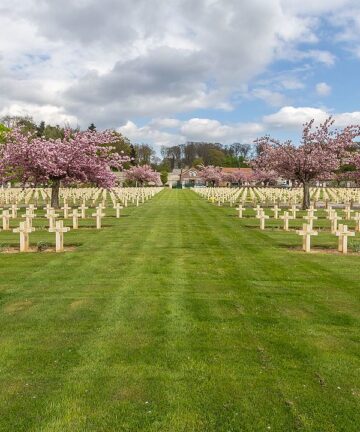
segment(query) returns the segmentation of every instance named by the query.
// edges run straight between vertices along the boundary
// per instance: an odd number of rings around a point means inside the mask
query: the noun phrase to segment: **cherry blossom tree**
[[[314,127],[314,119],[304,125],[301,142],[299,146],[295,146],[290,140],[282,142],[268,136],[263,137],[255,141],[259,149],[259,154],[253,165],[256,170],[267,171],[273,171],[283,178],[297,181],[303,185],[303,209],[309,208],[310,202],[310,183],[314,180],[332,178],[334,172],[340,168],[342,162],[349,157],[348,149],[352,147],[354,138],[360,135],[360,127],[353,125],[347,127],[341,131],[332,128],[334,121],[330,116],[324,123],[317,127]]]
[[[250,177],[249,181],[260,182],[267,186],[268,185],[276,181],[278,177],[277,173],[273,170],[259,170],[260,169],[253,171],[253,172],[250,176]]]
[[[56,208],[59,206],[59,191],[61,184],[67,185],[75,183],[91,183],[100,187],[109,188],[115,185],[117,177],[110,169],[121,169],[123,163],[129,160],[129,158],[114,152],[110,144],[118,139],[111,131],[99,132],[93,131],[77,132],[65,131],[64,138],[54,139],[47,139],[35,136],[30,133],[23,134],[19,129],[14,129],[6,134],[5,143],[0,146],[0,180],[5,181],[19,181],[24,185],[29,183],[33,186],[44,185],[52,188],[51,205]]]
[[[245,182],[248,183],[252,181],[253,181],[253,172],[249,172],[239,171],[234,174],[239,185],[245,183]]]
[[[201,175],[204,179],[206,182],[210,182],[212,186],[219,185],[219,184],[223,179],[223,175],[220,167],[215,167],[211,165],[207,166],[199,166],[199,170],[201,171]]]
[[[343,177],[347,177],[347,179],[349,179],[353,180],[358,184],[360,184],[360,150],[359,146],[356,146],[356,150],[355,148],[353,152],[352,150],[351,158],[350,156],[349,161],[350,165],[355,169],[352,171],[348,171],[347,173],[343,172]]]
[[[154,170],[148,165],[141,166],[135,166],[125,171],[125,176],[127,180],[136,181],[134,182],[139,183],[142,185],[149,182],[153,182],[156,184],[161,184],[160,174]]]
[[[236,173],[228,172],[230,173],[222,173],[222,180],[230,184],[237,183],[238,183],[238,179]]]

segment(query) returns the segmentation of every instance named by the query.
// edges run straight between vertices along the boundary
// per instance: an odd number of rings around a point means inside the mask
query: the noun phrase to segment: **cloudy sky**
[[[322,121],[329,113],[335,116],[338,127],[360,121],[360,0],[88,0],[0,0],[0,114],[31,114],[35,120],[61,124],[65,122],[86,127],[93,121],[98,128],[116,128],[135,142],[147,142],[156,146],[177,144],[190,140],[213,141],[225,143],[247,142],[268,132],[278,137],[297,136],[303,122],[313,117]]]

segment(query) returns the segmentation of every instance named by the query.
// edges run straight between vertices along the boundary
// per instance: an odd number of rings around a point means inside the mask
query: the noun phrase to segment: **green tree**
[[[198,158],[195,158],[192,162],[191,166],[197,168],[195,167],[200,166],[204,165],[204,162],[202,158],[200,157],[196,157]]]
[[[162,171],[160,175],[160,178],[163,185],[165,185],[168,180],[168,172],[166,171]]]
[[[44,135],[45,129],[45,123],[46,122],[42,121],[39,124],[38,128],[37,126],[37,136],[40,137]]]
[[[6,132],[10,131],[11,130],[2,124],[0,124],[0,143],[1,143],[5,142],[5,138]]]

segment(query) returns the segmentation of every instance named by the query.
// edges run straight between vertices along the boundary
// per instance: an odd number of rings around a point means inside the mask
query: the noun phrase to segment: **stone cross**
[[[29,248],[29,234],[34,231],[35,231],[35,228],[31,227],[28,226],[26,222],[20,222],[19,227],[14,229],[13,230],[14,233],[19,233],[20,235],[20,252],[27,252]]]
[[[360,232],[360,212],[356,212],[354,217],[352,218],[355,222],[356,223],[355,230],[359,232]]]
[[[238,211],[238,217],[241,218],[243,217],[243,211],[245,210],[242,204],[238,204],[240,205],[235,209]]]
[[[263,230],[265,229],[265,220],[270,218],[269,217],[269,216],[265,214],[264,210],[261,210],[259,214],[258,219],[260,219],[260,229]]]
[[[332,205],[330,204],[328,204],[325,209],[326,213],[327,211],[328,217],[329,217],[334,210],[332,209]]]
[[[50,211],[52,208],[50,204],[47,204],[46,207],[42,208],[46,211],[45,217],[47,218],[50,212]]]
[[[2,218],[3,230],[5,231],[10,229],[9,225],[9,221],[11,217],[8,210],[3,210],[2,214]]]
[[[314,203],[315,202],[311,202],[308,210],[312,211],[313,212],[317,211],[316,207]]]
[[[122,207],[120,203],[116,203],[114,206],[114,208],[116,211],[116,218],[120,218],[120,210],[123,209],[123,205]]]
[[[49,229],[54,229],[55,219],[60,216],[59,215],[55,213],[55,209],[50,209],[48,215],[47,214],[46,218],[49,219]]]
[[[83,202],[81,206],[80,205],[79,209],[81,212],[81,217],[82,219],[86,218],[86,210],[89,208],[87,207],[86,206],[84,202]]]
[[[78,229],[78,224],[79,214],[78,209],[74,208],[76,209],[73,209],[72,214],[70,216],[72,217],[73,223],[73,229]]]
[[[274,219],[278,219],[279,217],[279,212],[280,210],[277,204],[275,204],[273,208],[274,215]]]
[[[336,233],[338,224],[338,221],[342,219],[342,218],[338,216],[335,210],[334,210],[330,213],[329,218],[330,222],[331,220],[331,231],[334,235]]]
[[[351,220],[351,214],[353,211],[352,209],[351,211],[351,206],[350,204],[346,204],[345,207],[344,211],[343,209],[345,215],[345,219],[347,220]]]
[[[254,217],[258,218],[260,213],[261,213],[262,209],[263,210],[259,204],[254,208],[254,211],[256,211],[256,216]]]
[[[64,251],[64,247],[63,243],[64,239],[64,233],[69,231],[71,229],[63,226],[63,222],[61,219],[60,221],[56,221],[56,226],[52,228],[49,228],[49,232],[55,232],[56,238],[56,252],[62,252]]]
[[[13,204],[11,205],[11,209],[12,215],[11,213],[12,218],[17,218],[17,210],[19,210],[19,207],[18,209],[17,204]]]
[[[32,226],[32,219],[35,218],[35,214],[33,212],[30,208],[27,208],[25,214],[22,215],[22,218],[25,218],[25,220],[27,224],[31,229]]]
[[[104,215],[106,214],[102,213],[102,207],[98,206],[96,209],[96,213],[92,214],[92,216],[96,217],[96,227],[97,229],[101,229],[101,223],[102,217],[106,216]]]
[[[34,206],[34,204],[29,204],[27,209],[29,212],[30,213],[34,215],[34,217],[36,216],[35,211],[36,209],[37,211],[37,207]]]
[[[298,210],[297,209],[296,203],[295,205],[294,203],[291,207],[292,217],[294,219],[296,219],[296,215]]]
[[[348,237],[351,236],[355,236],[355,232],[348,231],[348,227],[347,225],[339,224],[338,230],[335,234],[339,237],[338,247],[338,251],[344,254],[347,254],[348,248]]]
[[[308,212],[308,214],[302,218],[305,219],[307,221],[309,226],[310,226],[311,230],[313,229],[313,221],[319,219],[313,215],[312,212]]]
[[[290,216],[288,211],[285,211],[283,215],[279,218],[284,220],[284,229],[285,231],[289,231],[289,220],[292,220],[293,218],[294,217]]]
[[[70,208],[66,201],[64,201],[64,204],[62,208],[61,208],[63,211],[64,219],[67,219],[69,216],[69,212]]]
[[[306,252],[310,252],[311,248],[311,236],[315,236],[318,235],[318,232],[313,230],[308,224],[303,224],[303,229],[301,230],[296,230],[297,234],[303,236],[303,245],[302,249]]]

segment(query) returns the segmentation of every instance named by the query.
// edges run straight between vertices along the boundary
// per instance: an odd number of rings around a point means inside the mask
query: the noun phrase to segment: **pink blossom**
[[[111,168],[121,169],[124,162],[130,159],[126,156],[121,156],[113,151],[113,148],[107,145],[117,141],[117,137],[111,131],[99,132],[72,132],[66,129],[64,139],[47,139],[23,133],[18,129],[14,129],[6,134],[5,143],[0,148],[0,175],[1,181],[19,181],[24,184],[28,183],[36,186],[40,184],[53,187],[52,200],[52,205],[58,207],[58,190],[61,182],[65,184],[78,183],[91,183],[104,188],[109,188],[115,185],[117,177],[111,170]]]
[[[158,185],[161,184],[160,175],[161,174],[155,171],[148,165],[144,165],[142,166],[135,166],[125,171],[125,175],[128,180],[139,182],[141,184],[149,182],[153,182]]]
[[[7,134],[5,144],[0,147],[0,176],[2,181],[14,180],[35,185],[40,184],[48,184],[56,180],[69,184],[74,182],[93,183],[98,186],[108,188],[114,186],[117,177],[110,168],[120,169],[125,161],[130,159],[126,156],[121,156],[113,151],[112,147],[103,145],[115,142],[118,138],[108,131],[102,132],[92,132],[88,131],[72,133],[66,130],[64,139],[46,139],[42,137],[34,137],[29,134],[24,134],[16,129]]]
[[[210,182],[213,186],[218,185],[223,179],[223,175],[220,167],[215,167],[210,165],[208,166],[204,166],[200,165],[199,168],[201,172],[201,176],[203,177],[206,182]]]
[[[342,131],[334,130],[332,128],[334,122],[331,117],[318,127],[313,128],[314,120],[304,125],[302,138],[299,146],[294,146],[290,140],[281,142],[268,136],[259,139],[255,141],[260,149],[260,154],[253,164],[255,169],[266,172],[273,171],[283,178],[297,181],[303,184],[304,190],[304,198],[303,207],[308,208],[310,199],[309,190],[309,183],[314,180],[331,178],[334,172],[339,169],[341,163],[349,158],[348,150],[353,144],[353,139],[360,135],[360,126],[349,126]]]

